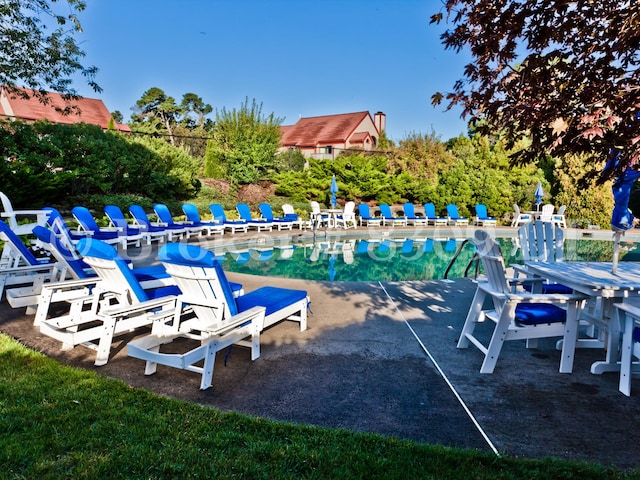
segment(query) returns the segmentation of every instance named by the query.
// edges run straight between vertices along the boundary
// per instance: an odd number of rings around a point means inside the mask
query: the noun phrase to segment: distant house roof
[[[300,118],[295,125],[280,127],[283,134],[281,142],[284,147],[312,147],[317,145],[341,143],[347,142],[358,126],[370,115],[368,111],[360,112],[321,116],[304,118]]]
[[[44,104],[27,89],[19,89],[29,93],[30,98],[26,99],[14,93],[9,92],[4,86],[0,91],[0,115],[11,117],[25,121],[47,120],[54,123],[68,124],[83,123],[97,125],[107,130],[111,115],[102,100],[89,98],[81,98],[68,102],[63,99],[62,95],[54,92],[48,92],[48,104]],[[66,116],[59,111],[70,105],[77,106],[79,111],[73,111]],[[132,132],[127,124],[114,124],[115,129],[127,133]]]

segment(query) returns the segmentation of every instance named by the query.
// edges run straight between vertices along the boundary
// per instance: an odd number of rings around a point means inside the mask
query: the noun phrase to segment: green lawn
[[[83,478],[88,479],[237,478],[400,479],[432,478],[443,479],[545,479],[632,478],[640,472],[625,472],[598,465],[573,463],[548,459],[540,461],[497,457],[491,454],[426,445],[369,434],[287,424],[236,414],[222,413],[211,408],[156,396],[150,392],[130,387],[121,381],[104,378],[92,372],[62,366],[55,361],[26,348],[7,336],[0,334],[0,478],[14,479]]]

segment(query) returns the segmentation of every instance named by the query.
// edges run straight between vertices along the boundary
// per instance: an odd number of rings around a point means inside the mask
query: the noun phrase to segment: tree
[[[205,116],[213,111],[212,106],[203,102],[202,98],[193,93],[185,93],[180,106],[183,116],[182,120],[186,127],[192,127],[196,126],[204,129],[207,124]],[[191,114],[195,115],[196,119],[191,118]]]
[[[33,95],[43,103],[48,103],[47,91],[54,91],[61,94],[69,100],[77,96],[70,77],[78,71],[82,74],[95,92],[102,92],[95,80],[97,67],[84,67],[80,62],[85,55],[74,39],[74,35],[82,31],[77,14],[85,9],[85,2],[81,0],[66,0],[66,6],[60,5],[61,14],[54,7],[58,0],[4,0],[0,6],[0,85],[5,85],[9,91],[27,98]],[[17,90],[21,86],[25,86],[32,90],[31,94],[23,89]],[[70,106],[64,110],[70,112],[74,108]]]
[[[164,91],[157,87],[153,87],[143,93],[140,99],[136,102],[136,113],[133,117],[135,121],[142,123],[147,123],[149,126],[165,130],[169,136],[171,144],[175,145],[174,133],[173,131],[177,122],[176,116],[182,114],[182,109],[175,102],[174,98],[166,95]]]
[[[281,135],[280,126],[282,119],[278,118],[272,113],[268,115],[262,115],[262,104],[258,104],[255,99],[249,105],[248,98],[241,105],[239,109],[228,110],[224,108],[216,114],[215,126],[212,139],[208,142],[205,165],[205,176],[219,175],[223,170],[232,182],[241,184],[256,183],[268,173],[275,170],[277,163],[275,155],[279,146]]]
[[[458,104],[463,107],[463,115],[482,134],[502,132],[510,150],[523,136],[532,139],[528,148],[518,150],[513,157],[515,162],[528,163],[548,153],[556,157],[577,153],[593,153],[592,175],[613,152],[621,153],[619,167],[607,172],[603,178],[617,174],[626,166],[640,159],[640,71],[640,3],[635,0],[612,0],[599,2],[582,0],[534,0],[526,2],[511,0],[445,0],[443,10],[431,17],[431,24],[451,19],[453,27],[441,35],[445,48],[459,51],[468,46],[474,61],[465,67],[463,76],[446,96],[448,109]],[[433,105],[441,104],[446,95],[437,92],[432,98]]]

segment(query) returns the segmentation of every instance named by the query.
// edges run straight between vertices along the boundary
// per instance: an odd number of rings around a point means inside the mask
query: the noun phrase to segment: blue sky
[[[431,107],[430,96],[437,91],[450,91],[470,57],[445,50],[439,39],[446,26],[429,25],[430,16],[440,8],[440,0],[173,0],[99,0],[87,2],[87,8],[80,17],[84,32],[77,38],[87,55],[83,63],[100,68],[97,79],[104,92],[97,94],[80,80],[74,85],[82,96],[102,98],[110,112],[119,109],[128,121],[136,101],[151,87],[158,87],[180,102],[184,93],[196,93],[214,109],[239,107],[246,98],[262,103],[264,114],[274,113],[286,125],[295,123],[300,116],[304,117],[361,111],[383,111],[387,116],[387,135],[396,141],[411,133],[436,133],[443,141],[466,132],[466,124],[460,117],[460,110],[445,111],[443,106]]]

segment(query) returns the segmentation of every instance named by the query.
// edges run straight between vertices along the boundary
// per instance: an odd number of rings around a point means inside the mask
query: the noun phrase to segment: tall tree
[[[435,106],[446,98],[449,108],[460,104],[463,108],[463,115],[482,133],[503,132],[509,149],[524,136],[530,137],[531,144],[514,155],[515,162],[529,162],[548,153],[558,157],[573,153],[591,153],[593,174],[613,152],[621,153],[619,166],[604,176],[612,176],[640,158],[640,25],[640,2],[636,0],[611,0],[607,1],[573,0],[443,0],[443,10],[431,17],[431,24],[449,20],[454,26],[441,35],[441,39],[446,48],[458,51],[468,48],[474,61],[465,67],[463,76],[448,94],[436,93],[431,100]]]
[[[153,87],[143,93],[140,99],[136,102],[136,112],[132,118],[138,122],[151,124],[155,125],[159,123],[166,131],[169,137],[171,144],[175,145],[174,135],[173,131],[177,121],[176,117],[182,113],[182,109],[175,102],[174,98],[166,95],[164,91],[157,87]]]
[[[202,98],[193,93],[185,93],[183,96],[180,106],[182,110],[183,118],[183,123],[188,127],[196,126],[197,127],[204,128],[206,124],[206,116],[214,110],[210,104],[205,104]],[[194,121],[192,115],[196,116]]]
[[[77,14],[85,9],[85,2],[81,0],[66,0],[56,9],[57,0],[3,0],[0,4],[0,85],[5,85],[8,90],[28,98],[30,93],[15,87],[27,86],[42,103],[48,103],[47,91],[55,91],[70,99],[77,96],[72,84],[71,76],[77,72],[82,74],[94,91],[100,92],[101,88],[95,81],[97,67],[85,67],[80,63],[85,54],[79,47],[73,36],[82,30]]]

